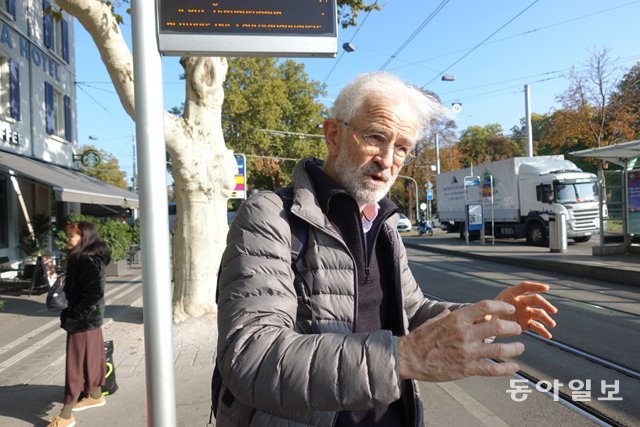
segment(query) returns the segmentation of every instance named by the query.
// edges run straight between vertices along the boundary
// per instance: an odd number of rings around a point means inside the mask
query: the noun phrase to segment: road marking
[[[0,372],[12,366],[24,358],[44,347],[50,342],[67,332],[61,329],[58,329],[46,337],[29,346],[28,348],[8,359],[0,364]],[[55,319],[46,323],[42,326],[4,346],[0,350],[0,355],[17,346],[33,338],[44,331],[54,326],[59,323],[59,319]],[[106,302],[109,306],[115,301],[136,290],[136,286],[129,287],[122,291],[122,287],[118,286],[106,294],[109,298]],[[127,283],[136,285],[136,281],[140,280],[142,276],[138,276]],[[110,319],[102,325],[105,326],[113,321]],[[112,298],[111,294],[116,294]]]
[[[509,425],[487,408],[468,394],[461,388],[452,382],[436,384],[455,400],[458,402],[483,425],[489,427],[509,427]]]

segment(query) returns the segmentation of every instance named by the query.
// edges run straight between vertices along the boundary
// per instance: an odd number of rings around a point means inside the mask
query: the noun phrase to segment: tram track
[[[621,423],[597,409],[578,401],[576,401],[568,394],[560,390],[555,390],[553,391],[539,391],[548,397],[557,401],[564,406],[582,415],[586,418],[601,426],[622,427],[626,425]],[[513,376],[519,379],[525,380],[530,387],[535,389],[535,387],[542,380],[522,371],[517,371]],[[495,362],[500,363],[500,361]]]
[[[627,303],[640,303],[640,297],[635,297],[627,295],[620,295],[619,293],[609,290],[590,289],[589,287],[573,285],[565,283],[554,283],[552,293],[555,297],[563,300],[576,302],[583,304],[587,304],[596,308],[605,309],[624,314],[636,316],[640,317],[640,314],[631,311],[596,303],[582,299],[572,298],[557,294],[563,290],[578,291],[589,294],[594,294],[600,297],[618,298]],[[526,276],[516,273],[512,273],[513,278],[508,280],[501,280],[489,279],[480,274],[476,273],[462,272],[458,269],[456,274],[462,274],[477,280],[484,280],[499,284],[505,287],[512,286],[512,282],[531,280],[530,276]],[[446,268],[434,265],[436,263],[430,263],[429,268],[435,269],[444,272],[454,270],[451,266],[458,264],[449,257],[447,259],[448,267]],[[410,261],[410,265],[421,266],[421,264],[415,261]],[[461,261],[459,265],[464,266]],[[484,270],[490,272],[489,268]],[[492,262],[489,259],[485,262]]]
[[[624,348],[624,338],[620,337],[619,344],[610,341],[608,345],[601,341],[594,341],[595,335],[584,341],[590,351],[557,339],[546,339],[528,331],[517,339],[526,342],[528,356],[518,359],[521,369],[513,378],[525,381],[530,389],[534,389],[598,425],[607,426],[618,426],[633,425],[638,410],[633,397],[640,389],[640,372],[628,352],[612,351],[613,348]],[[457,261],[457,257],[446,257],[446,266],[440,265],[444,258],[438,256],[426,258],[423,252],[410,260],[411,268],[433,277],[436,270],[444,275],[453,274],[452,282],[463,283],[468,278],[470,296],[485,298],[482,294],[491,294],[496,290],[509,287],[520,281],[533,280],[545,281],[544,277],[536,278],[541,274],[534,269],[529,274],[504,268],[492,270],[490,266],[475,262],[471,269],[468,260]],[[586,315],[590,317],[597,313],[604,318],[624,318],[628,326],[634,324],[640,313],[632,307],[640,301],[632,291],[615,289],[611,292],[588,280],[577,279],[575,284],[553,283],[553,290],[548,294],[558,301],[562,301],[571,305],[573,315]],[[593,397],[586,401],[574,398],[575,390],[569,384],[580,377],[594,383]],[[598,383],[601,389],[614,383],[619,387],[625,401],[607,401],[600,396],[596,396]],[[437,292],[423,292],[428,297],[435,300],[451,300],[448,287],[440,286]],[[549,391],[537,389],[536,384],[555,384]],[[589,334],[589,329],[572,328],[577,332]],[[617,354],[624,355],[622,363],[615,360]],[[565,338],[578,338],[578,335],[568,335],[565,330]],[[570,277],[564,276],[557,281],[570,281]],[[486,284],[487,289],[481,292],[479,284]],[[607,357],[594,354],[602,351]],[[589,295],[599,295],[599,301]],[[614,326],[608,322],[601,327]],[[576,297],[567,296],[571,291]],[[612,337],[618,335],[612,330]],[[486,273],[495,273],[493,277]]]
[[[525,331],[522,333],[547,345],[597,364],[606,368],[640,381],[640,371],[634,369],[615,362],[562,342],[552,339],[547,339],[529,331]],[[422,291],[424,295],[433,300],[442,301],[446,301],[446,298],[445,298]]]
[[[601,410],[593,406],[574,399],[572,395],[564,391],[560,387],[547,390],[541,390],[536,387],[545,380],[544,378],[523,370],[520,370],[512,376],[517,379],[524,380],[530,389],[534,389],[575,412],[579,413],[588,419],[599,425],[603,426],[622,427],[626,425],[615,419]],[[626,376],[636,381],[640,381],[640,371],[622,365],[614,361],[606,359],[562,342],[551,339],[547,339],[526,330],[523,334],[543,344],[566,353],[570,355],[598,365],[606,369]],[[435,300],[444,301],[444,298],[426,292],[422,292],[429,298]],[[488,359],[496,363],[503,363],[503,360],[497,359]]]

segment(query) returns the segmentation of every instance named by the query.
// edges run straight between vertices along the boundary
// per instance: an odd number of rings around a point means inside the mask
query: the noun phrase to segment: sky
[[[359,73],[382,70],[396,74],[407,81],[436,93],[449,109],[454,102],[462,105],[461,112],[453,113],[458,132],[474,125],[500,124],[506,135],[525,115],[524,85],[530,85],[531,112],[543,114],[561,108],[556,98],[570,86],[567,76],[572,67],[578,71],[585,70],[593,52],[606,49],[617,79],[640,60],[640,24],[640,0],[437,0],[381,0],[382,10],[358,16],[358,27],[338,31],[338,52],[335,58],[294,58],[304,64],[310,79],[326,84],[327,96],[319,101],[329,107],[344,84]],[[133,142],[136,125],[124,112],[93,42],[82,26],[75,22],[78,129],[79,146],[90,144],[116,156],[129,181],[133,171]],[[177,57],[163,57],[163,98],[166,109],[184,102],[184,81],[178,80],[182,70]],[[130,46],[130,16],[125,16],[123,30]],[[341,47],[347,41],[356,48],[353,52],[346,52]],[[443,74],[456,76],[454,81],[441,81]]]

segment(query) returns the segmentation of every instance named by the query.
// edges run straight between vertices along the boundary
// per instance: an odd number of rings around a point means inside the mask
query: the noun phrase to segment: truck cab
[[[598,203],[599,199],[599,190],[597,178],[594,174],[580,171],[571,162],[565,160],[533,167],[526,165],[521,165],[519,189],[521,193],[521,213],[529,215],[530,221],[535,221],[536,216],[541,218],[540,225],[533,223],[528,224],[526,236],[531,244],[546,244],[548,217],[554,203],[560,204],[565,211],[567,222],[567,238],[572,239],[576,242],[586,242],[594,235],[598,233],[600,224]]]

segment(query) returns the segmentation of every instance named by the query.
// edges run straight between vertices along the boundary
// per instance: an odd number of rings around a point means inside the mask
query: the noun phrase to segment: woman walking
[[[102,329],[105,305],[104,297],[105,281],[105,267],[110,261],[109,249],[105,243],[101,241],[95,226],[91,223],[80,221],[66,226],[65,230],[67,237],[68,251],[66,269],[65,292],[69,303],[67,308],[61,312],[61,327],[67,332],[66,349],[66,365],[64,405],[60,414],[51,418],[48,427],[68,427],[76,425],[72,411],[78,411],[105,405],[106,401],[100,390],[105,381],[106,365]],[[81,391],[86,397],[78,401]]]

